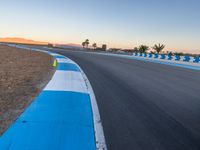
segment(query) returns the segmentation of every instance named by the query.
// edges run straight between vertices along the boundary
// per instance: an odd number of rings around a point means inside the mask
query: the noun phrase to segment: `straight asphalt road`
[[[81,52],[77,52],[58,50],[56,52],[64,55],[78,63],[89,79],[95,93],[101,117],[108,150],[200,150],[200,71],[193,70],[160,64],[111,56],[100,55]]]

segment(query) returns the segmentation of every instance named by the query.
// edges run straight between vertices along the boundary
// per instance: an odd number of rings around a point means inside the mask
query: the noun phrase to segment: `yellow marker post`
[[[56,67],[57,66],[57,62],[54,58],[53,67]]]

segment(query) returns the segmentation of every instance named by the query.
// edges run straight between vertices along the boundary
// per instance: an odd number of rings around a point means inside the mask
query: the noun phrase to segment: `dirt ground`
[[[11,47],[0,45],[0,135],[2,135],[5,130],[11,125],[31,102],[48,82],[51,78],[55,70],[52,66],[53,62],[53,58],[46,54],[39,52],[35,52],[26,50],[18,49]]]

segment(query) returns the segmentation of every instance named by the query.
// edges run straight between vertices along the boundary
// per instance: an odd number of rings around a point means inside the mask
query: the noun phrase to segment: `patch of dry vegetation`
[[[51,78],[54,72],[54,68],[52,66],[53,58],[46,54],[40,52],[36,52],[25,50],[15,48],[2,45],[0,45],[0,135],[7,129],[12,122],[18,118],[18,117],[31,102],[38,94],[41,90],[48,82]]]

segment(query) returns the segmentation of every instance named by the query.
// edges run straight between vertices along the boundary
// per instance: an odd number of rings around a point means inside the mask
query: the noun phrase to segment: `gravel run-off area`
[[[1,136],[4,132],[18,117],[28,106],[40,92],[53,76],[55,70],[52,65],[53,63],[53,57],[47,54],[40,52],[26,50],[9,47],[4,45],[0,45],[0,134]]]

